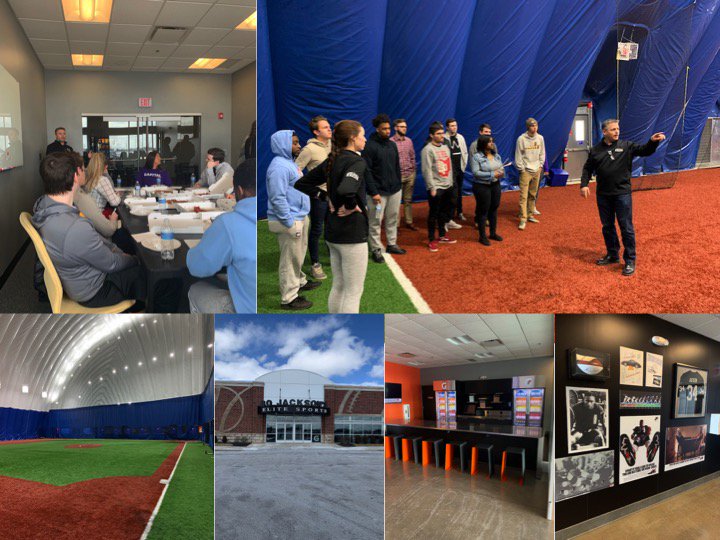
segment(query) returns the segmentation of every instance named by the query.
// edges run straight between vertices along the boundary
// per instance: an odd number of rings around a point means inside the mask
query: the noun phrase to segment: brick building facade
[[[348,441],[358,444],[380,444],[382,440],[382,430],[384,402],[384,387],[338,385],[313,373],[296,370],[285,370],[264,376],[253,382],[231,382],[215,381],[215,429],[218,442],[222,443],[223,437],[229,442],[248,439],[255,444],[269,442],[319,442],[328,443]],[[320,416],[291,413],[270,415],[261,413],[258,408],[266,402],[276,402],[277,396],[302,399],[308,397],[324,403],[328,410],[328,414]],[[289,376],[304,378],[312,382],[305,388],[302,382],[278,382],[280,375],[287,381]]]

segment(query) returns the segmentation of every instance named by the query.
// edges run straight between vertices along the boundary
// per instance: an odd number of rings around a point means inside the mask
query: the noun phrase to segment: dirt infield
[[[71,448],[95,448],[104,446],[101,444],[69,444],[71,445],[67,445],[63,448],[73,449]]]
[[[57,539],[100,538],[112,540],[140,538],[164,487],[159,481],[169,477],[181,453],[184,443],[179,443],[151,477],[114,477],[89,480],[64,486],[57,486],[0,476],[0,523],[6,524],[2,533],[4,539],[44,539],[50,537]]]
[[[22,440],[18,440],[0,441],[0,445],[25,444],[30,443],[47,442],[52,441],[63,440],[61,439],[24,439]]]

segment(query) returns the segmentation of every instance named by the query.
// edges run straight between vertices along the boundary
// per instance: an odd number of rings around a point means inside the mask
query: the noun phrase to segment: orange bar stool
[[[402,442],[402,461],[404,462],[408,462],[412,459],[410,457],[411,451],[411,440],[403,437]]]
[[[394,454],[396,460],[402,460],[402,451],[401,447],[403,439],[403,435],[397,435],[393,436],[393,440]]]
[[[444,454],[443,451],[444,450],[443,445],[444,441],[441,439],[433,441],[433,445],[435,457],[435,463],[437,468],[442,468],[442,462]]]
[[[472,448],[473,454],[473,462],[471,466],[471,474],[477,474],[478,465],[476,460],[479,456],[480,453],[485,453],[487,457],[488,469],[488,473],[487,477],[490,478],[493,473],[493,464],[492,455],[493,445],[488,443],[479,443]],[[475,471],[476,472],[472,472],[472,467],[474,467]]]
[[[422,437],[415,437],[412,439],[412,443],[413,455],[415,464],[420,464],[421,460],[421,446],[423,442]]]
[[[516,447],[507,447],[502,453],[501,476],[501,481],[505,481],[506,477],[505,473],[507,457],[509,455],[518,455],[521,459],[521,477],[519,481],[520,485],[523,485],[524,481],[525,471],[525,449]]]
[[[445,448],[445,470],[452,470],[453,454],[453,443],[446,443]]]
[[[423,440],[422,443],[422,465],[427,467],[430,463],[430,457],[432,453],[432,442]]]
[[[389,436],[385,436],[384,438],[385,452],[385,458],[390,460],[393,456],[393,449],[392,438]]]

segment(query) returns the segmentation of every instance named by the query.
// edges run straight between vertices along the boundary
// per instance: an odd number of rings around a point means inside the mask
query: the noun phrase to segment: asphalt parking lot
[[[273,538],[315,540],[346,538],[356,540],[382,540],[384,517],[384,463],[382,447],[365,447],[343,448],[330,445],[298,445],[268,444],[233,449],[217,448],[215,464],[215,502],[216,540],[227,540],[240,538],[252,540]]]

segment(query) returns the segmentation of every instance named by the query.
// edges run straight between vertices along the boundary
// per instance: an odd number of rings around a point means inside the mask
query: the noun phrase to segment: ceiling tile
[[[49,39],[63,40],[67,38],[64,22],[58,22],[29,19],[19,19],[19,20],[25,31],[28,38]]]
[[[104,54],[105,48],[105,42],[93,42],[75,41],[71,41],[69,46],[71,54]]]
[[[177,47],[177,45],[171,44],[157,44],[147,43],[143,45],[139,54],[146,57],[160,57],[164,58],[170,55]]]
[[[256,48],[254,47],[247,47],[242,49],[232,56],[232,58],[237,59],[250,59],[253,61],[255,61],[257,57]]]
[[[250,7],[232,6],[217,4],[211,8],[200,22],[199,26],[208,27],[234,28],[242,22],[256,10]]]
[[[207,53],[209,58],[230,58],[234,55],[238,53],[238,47],[226,47],[216,46],[209,49]]]
[[[164,60],[163,58],[138,56],[133,64],[133,68],[159,68],[163,64]]]
[[[106,54],[114,56],[128,56],[133,57],[137,55],[142,47],[142,45],[138,43],[117,43],[111,42],[107,44]]]
[[[108,24],[86,23],[69,22],[67,23],[68,38],[72,41],[106,41],[108,34]]]
[[[202,57],[204,53],[208,50],[208,46],[204,45],[181,45],[173,52],[172,57],[177,58],[192,58],[195,60]]]
[[[228,33],[228,29],[206,28],[194,28],[184,40],[183,44],[190,45],[205,45],[210,46],[215,44],[220,40]]]
[[[251,7],[256,10],[257,4],[256,0],[218,0],[218,3],[238,6],[242,6]]]
[[[163,0],[116,0],[113,4],[113,9],[111,17],[112,23],[141,25],[145,25],[154,22],[163,5]]]
[[[71,58],[69,54],[61,54],[40,53],[38,56],[43,64],[43,65],[51,67],[72,66]]]
[[[158,68],[146,67],[134,67],[130,70],[133,71],[139,71],[154,72],[158,71]]]
[[[216,44],[226,46],[256,47],[256,33],[252,31],[232,30]]]
[[[103,67],[108,68],[123,68],[128,69],[132,66],[136,56],[115,56],[107,55],[104,59]]]
[[[31,42],[34,48],[37,53],[64,53],[69,54],[69,49],[68,44],[66,40],[54,40],[30,39]]]
[[[114,24],[111,23],[108,40],[112,42],[135,43],[144,43],[149,34],[152,27],[148,25],[115,24]]]
[[[166,1],[156,21],[156,25],[175,26],[186,26],[184,27],[196,26],[210,8],[210,4],[196,3],[188,3],[182,2]],[[225,27],[225,25],[218,25],[218,27]],[[217,26],[215,25],[204,25],[207,26]]]
[[[167,68],[171,67],[177,69],[179,68],[186,69],[198,58],[168,58],[162,65],[163,68]]]
[[[64,21],[60,0],[8,0],[17,18],[23,18],[58,21]]]

